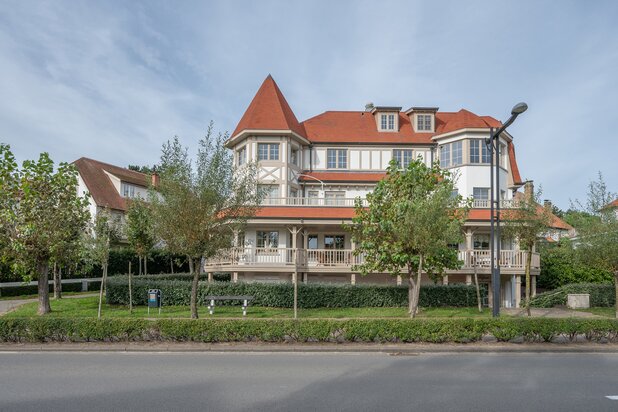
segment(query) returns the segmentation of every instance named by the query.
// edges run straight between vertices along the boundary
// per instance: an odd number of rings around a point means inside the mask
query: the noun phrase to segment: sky
[[[584,199],[588,184],[601,171],[611,191],[618,191],[618,134],[614,125],[618,110],[618,1],[277,1],[63,1],[3,0],[0,4],[0,142],[10,144],[18,160],[37,158],[40,152],[47,151],[56,162],[73,161],[83,156],[122,166],[130,164],[151,165],[158,161],[161,145],[176,134],[193,152],[211,119],[220,132],[233,130],[265,77],[271,73],[300,121],[328,110],[363,110],[366,103],[394,106],[437,106],[442,111],[467,110],[506,121],[514,104],[524,100],[530,108],[508,129],[514,137],[521,176],[543,187],[543,198],[552,199],[559,207],[568,208],[571,199]]]

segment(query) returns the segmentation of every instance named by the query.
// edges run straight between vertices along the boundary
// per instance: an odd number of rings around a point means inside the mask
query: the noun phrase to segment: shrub
[[[159,341],[229,342],[246,342],[250,341],[273,342],[416,342],[438,343],[455,342],[478,342],[486,334],[492,334],[500,341],[508,341],[521,336],[525,342],[551,342],[554,338],[561,336],[571,341],[584,335],[589,341],[618,342],[618,321],[611,319],[532,319],[528,318],[476,319],[369,319],[343,320],[319,319],[284,320],[237,319],[162,319],[158,320],[130,319],[60,318],[39,317],[35,318],[0,318],[0,342],[18,342]]]
[[[530,300],[531,307],[548,308],[567,304],[567,294],[588,293],[590,296],[590,305],[593,307],[610,307],[615,305],[615,286],[611,284],[585,283],[578,283],[563,286],[557,289],[539,294]]]
[[[408,290],[406,286],[381,286],[375,285],[323,284],[298,284],[298,307],[303,308],[340,307],[400,307],[407,306]],[[198,291],[198,300],[201,305],[208,304],[206,297],[210,295],[249,295],[254,297],[252,305],[259,306],[285,308],[293,307],[293,283],[245,283],[215,282],[211,283],[201,282]],[[147,289],[161,289],[163,305],[185,306],[189,305],[191,288],[190,275],[164,275],[133,278],[133,305],[146,305]],[[474,286],[459,284],[449,285],[429,285],[421,287],[420,306],[427,307],[447,306],[452,307],[466,307],[476,305],[476,294]],[[128,280],[126,276],[116,276],[109,279],[107,287],[107,303],[128,305]],[[486,296],[487,292],[483,287],[481,296]],[[233,302],[218,302],[218,304],[232,304]]]
[[[0,288],[0,296],[13,296],[34,295],[38,294],[38,285],[21,285],[19,286],[4,287]],[[82,286],[81,282],[79,283],[68,283],[62,284],[62,292],[78,292],[82,291]],[[95,282],[88,282],[88,290],[90,291],[99,290],[100,286],[100,282],[99,281]],[[53,284],[50,283],[49,288],[50,293],[54,292],[53,291]]]

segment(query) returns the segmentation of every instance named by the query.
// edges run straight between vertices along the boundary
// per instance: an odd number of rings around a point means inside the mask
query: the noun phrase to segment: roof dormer
[[[383,132],[399,132],[399,114],[402,108],[401,107],[381,106],[374,106],[371,111],[375,118],[378,131]]]
[[[413,107],[404,112],[409,116],[415,132],[420,133],[431,133],[435,132],[435,115],[438,110],[438,107]]]

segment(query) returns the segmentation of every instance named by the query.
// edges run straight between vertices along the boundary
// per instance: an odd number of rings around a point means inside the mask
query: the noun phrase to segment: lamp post
[[[501,240],[500,231],[500,169],[500,148],[499,137],[514,121],[518,116],[527,110],[527,104],[522,102],[515,105],[512,110],[510,118],[498,129],[491,127],[489,137],[485,140],[490,156],[490,226],[491,265],[492,293],[493,302],[492,313],[495,318],[500,315],[500,245]]]

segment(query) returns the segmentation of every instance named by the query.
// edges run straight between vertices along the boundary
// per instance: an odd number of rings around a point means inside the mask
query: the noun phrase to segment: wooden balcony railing
[[[328,198],[306,197],[282,197],[280,198],[266,198],[262,200],[262,206],[297,206],[320,207],[355,207],[356,198]],[[363,198],[361,198],[363,205],[367,207],[367,201]]]
[[[215,256],[207,260],[206,267],[245,266],[279,267],[283,266],[312,267],[335,267],[350,268],[363,262],[363,255],[355,256],[352,249],[304,249],[237,247],[222,250]],[[491,252],[487,250],[469,250],[457,252],[459,259],[463,262],[462,269],[473,269],[475,266],[480,269],[489,269],[491,265]],[[517,250],[501,250],[499,262],[503,269],[524,269],[526,261],[526,252]],[[540,269],[540,257],[538,253],[533,253],[531,267],[534,271]]]

